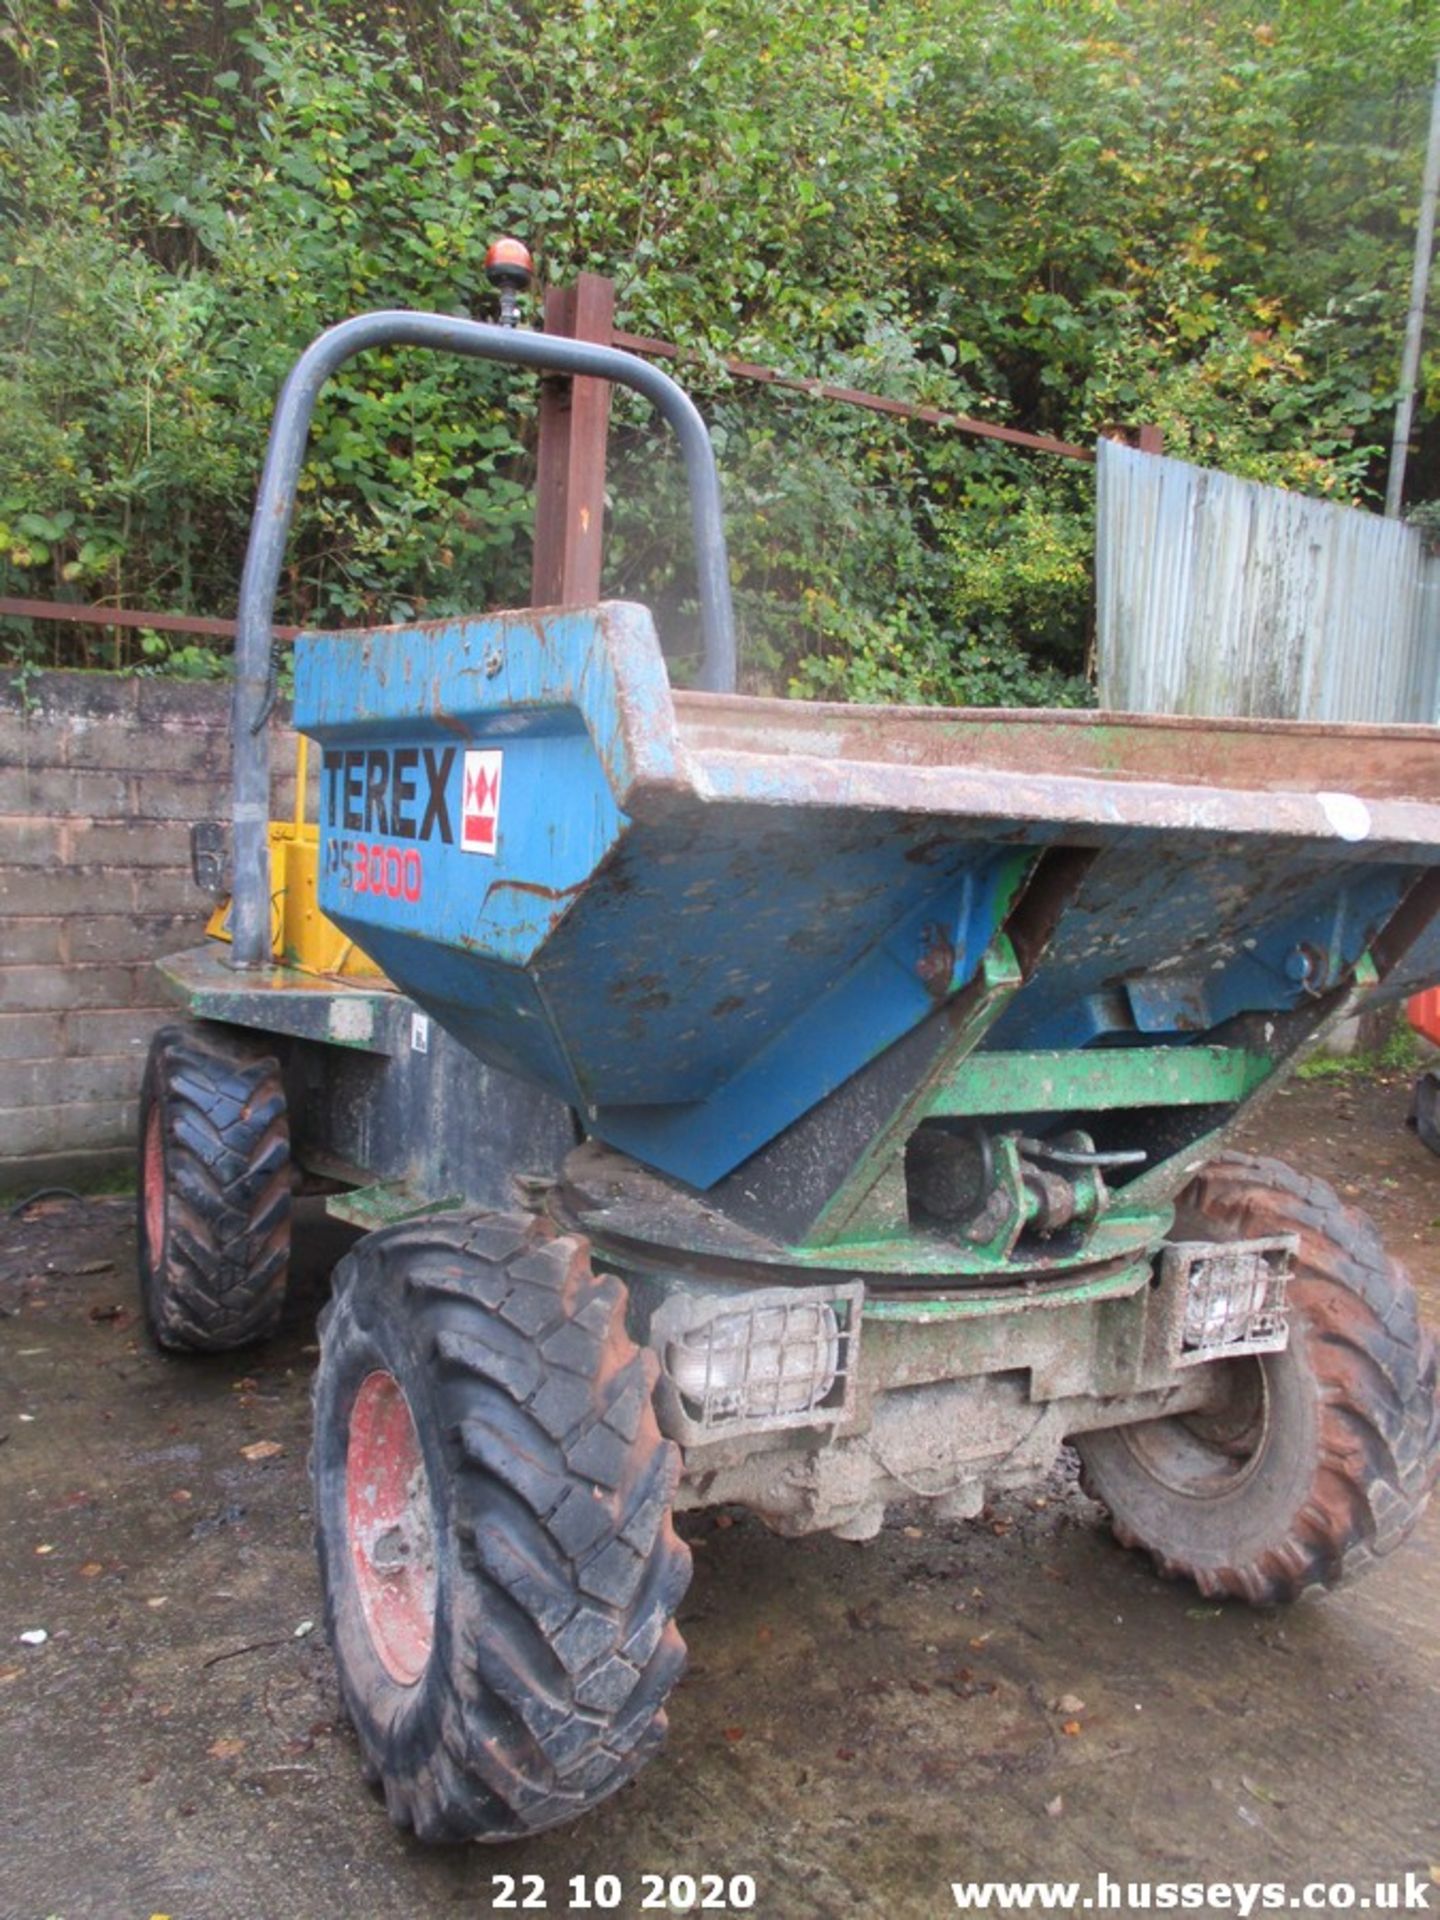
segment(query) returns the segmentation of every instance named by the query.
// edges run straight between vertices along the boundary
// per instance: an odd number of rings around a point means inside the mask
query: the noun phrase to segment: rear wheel
[[[1432,1152],[1440,1154],[1440,1071],[1430,1067],[1418,1077],[1413,1090],[1409,1123],[1421,1140]]]
[[[140,1099],[138,1240],[142,1303],[153,1336],[164,1347],[219,1351],[266,1338],[275,1330],[283,1307],[290,1249],[291,1171],[286,1103],[276,1060],[223,1051],[189,1028],[171,1026],[156,1033],[147,1062]]]
[[[1204,1414],[1166,1418],[1087,1435],[1077,1441],[1089,1490],[1108,1507],[1121,1543],[1147,1550],[1166,1575],[1190,1577],[1206,1595],[1233,1595],[1257,1604],[1291,1601],[1308,1588],[1331,1587],[1360,1573],[1403,1542],[1423,1512],[1440,1463],[1435,1344],[1420,1324],[1413,1290],[1403,1269],[1386,1255],[1374,1225],[1320,1181],[1302,1177],[1278,1161],[1227,1153],[1205,1168],[1178,1203],[1176,1238],[1223,1240],[1297,1232],[1299,1249],[1290,1288],[1290,1340],[1284,1352],[1209,1363],[1217,1390]]]
[[[523,1216],[471,1215],[402,1226],[370,1235],[341,1264],[323,1322],[315,1398],[314,1464],[318,1551],[340,1687],[371,1778],[382,1786],[392,1819],[430,1841],[513,1840],[579,1816],[628,1781],[664,1738],[664,1704],[685,1663],[674,1613],[688,1583],[691,1561],[669,1517],[680,1468],[677,1448],[660,1436],[651,1402],[656,1363],[625,1334],[623,1285],[591,1271],[586,1244]]]

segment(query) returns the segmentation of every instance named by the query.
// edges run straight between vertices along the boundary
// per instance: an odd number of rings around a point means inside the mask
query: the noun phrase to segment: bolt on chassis
[[[280,1314],[296,1178],[323,1177],[333,1213],[370,1229],[341,1263],[321,1325],[312,1467],[327,1627],[366,1767],[395,1819],[428,1839],[512,1840],[579,1815],[628,1780],[659,1744],[684,1651],[674,1618],[690,1573],[674,1510],[739,1502],[782,1532],[873,1536],[890,1501],[921,1499],[943,1520],[976,1514],[989,1491],[1036,1481],[1070,1441],[1119,1538],[1209,1594],[1273,1604],[1359,1572],[1402,1542],[1424,1508],[1437,1467],[1436,1357],[1409,1284],[1365,1216],[1283,1164],[1226,1150],[1231,1127],[1335,1021],[1440,976],[1440,731],[1060,713],[894,710],[739,697],[718,486],[706,427],[678,386],[629,354],[509,327],[396,311],[341,323],[302,355],[279,401],[242,584],[229,827],[196,827],[196,876],[233,895],[207,945],[162,963],[188,1018],[156,1037],[141,1098],[141,1279],[148,1320],[161,1345],[215,1350],[265,1336]],[[272,603],[316,391],[350,354],[398,343],[618,382],[648,396],[679,435],[690,485],[704,654],[700,691],[673,690],[648,613],[627,603],[304,635],[296,645],[295,726],[319,747],[317,823],[268,824]]]

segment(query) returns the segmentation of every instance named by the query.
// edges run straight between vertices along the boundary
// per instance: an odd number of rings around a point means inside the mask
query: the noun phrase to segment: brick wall
[[[77,673],[31,676],[23,694],[14,680],[0,677],[0,1186],[7,1189],[94,1176],[128,1165],[133,1155],[136,1100],[149,1035],[172,1011],[151,964],[156,957],[199,942],[210,905],[189,877],[189,826],[196,818],[228,815],[228,687]],[[277,726],[274,744],[277,809],[291,805],[293,737]]]

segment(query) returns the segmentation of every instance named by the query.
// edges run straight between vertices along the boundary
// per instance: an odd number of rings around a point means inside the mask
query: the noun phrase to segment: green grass
[[[1296,1076],[1304,1080],[1347,1079],[1371,1076],[1381,1073],[1414,1074],[1425,1064],[1426,1055],[1417,1036],[1403,1016],[1397,1019],[1385,1041],[1380,1047],[1341,1057],[1318,1054],[1298,1067]]]

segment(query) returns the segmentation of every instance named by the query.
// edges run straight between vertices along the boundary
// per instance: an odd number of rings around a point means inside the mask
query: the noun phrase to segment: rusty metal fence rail
[[[0,596],[0,617],[25,618],[109,628],[118,627],[165,632],[190,633],[213,638],[234,638],[237,622],[225,618],[113,607],[101,604],[59,602]],[[300,629],[278,626],[273,630],[277,639],[294,639]]]

